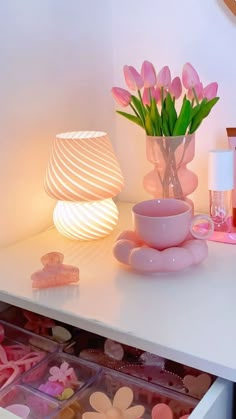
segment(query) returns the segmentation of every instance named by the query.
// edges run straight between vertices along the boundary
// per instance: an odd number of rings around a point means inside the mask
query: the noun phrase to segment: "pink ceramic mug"
[[[206,214],[193,216],[192,211],[192,207],[185,201],[174,199],[153,199],[151,200],[143,201],[133,206],[132,210],[134,226],[137,234],[141,240],[145,242],[149,246],[161,250],[181,244],[185,240],[190,232],[194,238],[201,239],[206,239],[214,232],[214,224],[210,217]],[[208,230],[196,232],[194,229],[194,225],[198,220],[202,220],[208,223]]]

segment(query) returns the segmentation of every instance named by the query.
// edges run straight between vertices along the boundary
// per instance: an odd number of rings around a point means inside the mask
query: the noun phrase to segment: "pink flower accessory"
[[[121,387],[116,393],[113,399],[113,402],[109,399],[107,395],[101,392],[96,392],[91,395],[89,400],[90,404],[96,412],[87,412],[82,415],[82,419],[110,419],[111,417],[115,419],[137,419],[141,418],[144,413],[145,409],[142,405],[138,405],[130,407],[133,401],[134,396],[132,390],[128,387]]]
[[[124,73],[125,80],[127,85],[129,89],[136,91],[141,89],[142,88],[144,84],[143,79],[136,69],[132,66],[125,65],[123,69]]]
[[[31,275],[32,285],[33,288],[47,288],[57,286],[67,285],[73,283],[77,283],[79,280],[79,268],[72,266],[63,264],[64,254],[57,252],[51,252],[42,256],[41,261],[43,265],[43,269],[34,273]]]
[[[75,377],[74,369],[70,367],[68,363],[64,361],[61,365],[60,367],[54,366],[50,368],[49,373],[52,375],[49,377],[49,381],[62,383],[65,387],[66,386],[71,382],[69,381],[73,381]]]
[[[49,318],[23,309],[22,311],[24,316],[28,320],[24,327],[26,329],[43,336],[48,336],[50,335],[49,330],[56,326],[56,325],[55,321]]]
[[[113,97],[117,103],[123,107],[127,107],[130,104],[131,100],[131,94],[126,90],[122,88],[117,87],[113,87],[111,91]]]
[[[10,412],[18,417],[22,418],[23,419],[27,419],[29,417],[30,411],[29,407],[25,406],[27,405],[18,404],[15,404],[8,406],[4,409]]]

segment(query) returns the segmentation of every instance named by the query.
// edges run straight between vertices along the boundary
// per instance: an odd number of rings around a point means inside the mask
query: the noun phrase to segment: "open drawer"
[[[198,404],[188,419],[233,419],[233,383],[224,379],[218,378],[212,385],[208,391]]]
[[[233,419],[233,383],[224,379],[217,378],[213,383],[207,392],[198,403],[197,405],[189,417],[189,419]],[[0,311],[2,311],[7,307],[0,302]],[[37,417],[37,419],[42,419],[42,417]],[[0,418],[5,416],[1,416],[0,412]]]

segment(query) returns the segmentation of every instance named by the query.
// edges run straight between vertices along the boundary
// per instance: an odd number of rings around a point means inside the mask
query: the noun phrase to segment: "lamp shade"
[[[114,197],[120,192],[123,186],[123,177],[110,141],[106,133],[94,131],[80,131],[60,134],[56,136],[50,156],[45,179],[45,189],[48,195],[56,199],[66,201],[92,201],[101,200]]]

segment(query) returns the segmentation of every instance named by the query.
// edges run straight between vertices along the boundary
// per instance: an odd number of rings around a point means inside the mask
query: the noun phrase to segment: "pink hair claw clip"
[[[41,261],[43,265],[43,269],[36,272],[31,275],[32,283],[32,288],[46,288],[65,285],[72,283],[77,283],[79,280],[79,268],[72,266],[63,264],[64,254],[57,252],[50,252],[41,257]]]

